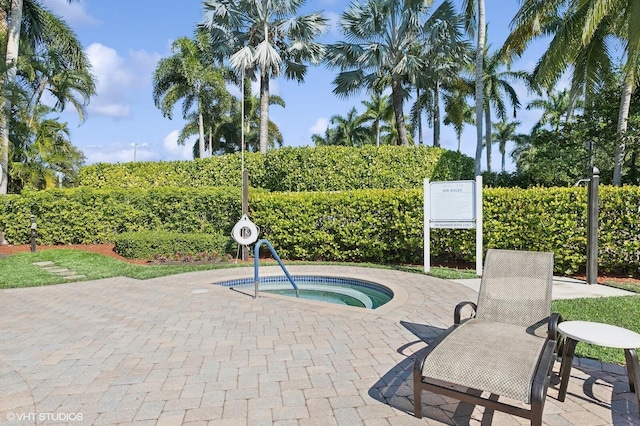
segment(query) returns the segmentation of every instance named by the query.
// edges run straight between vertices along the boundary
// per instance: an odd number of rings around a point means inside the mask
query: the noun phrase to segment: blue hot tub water
[[[320,276],[292,276],[300,290],[300,297],[305,299],[326,302],[336,304],[361,307],[368,309],[374,309],[388,302],[393,296],[393,292],[385,286],[358,279]],[[295,291],[286,276],[277,276],[273,277],[260,277],[259,291],[295,297]],[[215,284],[231,288],[254,288],[253,278],[244,278],[219,282]]]

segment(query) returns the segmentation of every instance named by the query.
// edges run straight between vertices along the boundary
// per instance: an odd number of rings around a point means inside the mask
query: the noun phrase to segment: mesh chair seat
[[[554,350],[556,344],[558,315],[551,313],[553,266],[553,254],[532,252],[489,249],[487,253],[477,304],[471,303],[475,311],[474,318],[460,322],[460,309],[468,304],[462,302],[456,309],[454,316],[455,325],[441,335],[417,356],[414,365],[414,403],[415,415],[422,418],[422,389],[530,419],[532,425],[541,426],[545,399],[555,355]],[[530,409],[481,396],[483,392],[523,402],[530,405]],[[481,391],[479,395],[469,390]],[[457,390],[458,386],[467,390]]]
[[[460,327],[455,328],[426,356],[422,369],[422,376],[428,379],[434,379],[515,399],[530,404],[531,387],[540,355],[545,345],[545,339],[528,333],[524,327],[516,325],[470,320]],[[518,349],[514,351],[507,350],[511,347]]]

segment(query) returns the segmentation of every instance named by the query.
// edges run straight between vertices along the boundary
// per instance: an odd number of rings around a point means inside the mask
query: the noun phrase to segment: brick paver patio
[[[397,294],[392,302],[374,311],[265,295],[254,301],[250,294],[215,286],[213,282],[252,275],[250,268],[200,272],[143,281],[119,278],[44,287],[0,290],[0,424],[135,424],[296,425],[527,424],[527,421],[424,392],[424,420],[412,416],[412,355],[452,322],[453,307],[461,300],[476,300],[476,294],[470,288],[444,280],[402,272],[349,267],[292,266],[292,273],[355,277],[387,284]],[[573,369],[566,402],[557,402],[557,376],[546,400],[544,422],[549,425],[640,425],[634,394],[630,394],[624,368],[579,359]],[[279,274],[276,268],[261,268],[261,275]]]

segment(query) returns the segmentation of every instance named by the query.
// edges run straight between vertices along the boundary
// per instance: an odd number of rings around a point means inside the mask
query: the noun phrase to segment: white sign
[[[466,229],[476,228],[476,271],[478,275],[482,275],[482,263],[483,245],[482,234],[483,226],[482,203],[482,176],[476,176],[475,181],[429,182],[429,179],[424,179],[424,204],[423,208],[424,218],[424,272],[428,273],[431,267],[430,228]]]
[[[471,181],[454,181],[452,182],[434,182],[430,183],[430,217],[431,221],[446,221],[450,222],[465,221],[475,221],[475,182]],[[463,226],[452,226],[458,228]],[[446,226],[436,226],[441,228]]]

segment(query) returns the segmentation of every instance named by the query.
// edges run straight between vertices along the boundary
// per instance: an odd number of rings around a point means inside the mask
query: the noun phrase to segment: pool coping
[[[390,301],[375,309],[367,309],[359,307],[327,303],[329,302],[316,301],[300,298],[294,298],[296,302],[312,306],[325,307],[329,305],[332,309],[341,310],[345,313],[351,313],[368,314],[378,316],[385,315],[403,305],[408,300],[408,293],[404,288],[393,283],[370,277],[362,278],[362,271],[357,270],[371,270],[374,268],[369,268],[345,266],[332,266],[330,269],[325,266],[305,265],[293,265],[287,268],[292,275],[319,275],[333,278],[354,279],[373,283],[387,288],[394,293]],[[281,268],[277,266],[268,266],[260,269],[260,278],[280,276],[284,275]],[[290,296],[281,295],[263,292],[259,292],[259,297],[266,297],[283,300],[292,300]],[[254,297],[253,287],[249,292],[242,291],[243,288],[232,288],[227,289]],[[251,267],[251,275],[244,278],[253,278],[253,270]],[[224,289],[224,286],[220,286],[216,283],[212,284]],[[230,281],[226,279],[223,281]],[[454,283],[458,285],[462,284]]]

